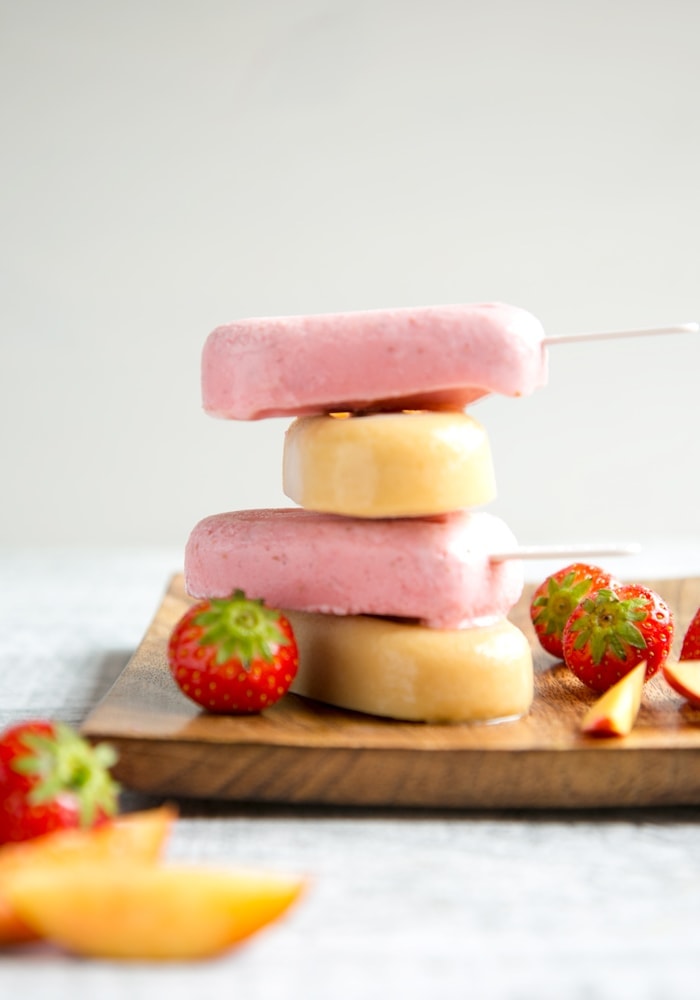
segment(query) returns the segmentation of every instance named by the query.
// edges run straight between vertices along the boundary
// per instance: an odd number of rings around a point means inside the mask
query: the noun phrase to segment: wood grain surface
[[[202,712],[179,692],[167,668],[166,647],[169,632],[190,603],[180,574],[174,577],[142,642],[113,687],[84,723],[83,734],[94,740],[109,740],[120,753],[115,775],[127,788],[167,797],[274,803],[481,809],[629,807],[700,804],[700,710],[693,709],[658,677],[647,683],[638,722],[629,737],[601,739],[581,735],[578,724],[594,696],[562,665],[540,650],[529,622],[529,587],[510,617],[529,637],[534,651],[536,697],[526,718],[495,725],[432,725],[391,721],[340,710],[290,694],[258,717],[213,716]],[[667,600],[676,615],[676,654],[685,628],[700,603],[700,579],[645,581]]]

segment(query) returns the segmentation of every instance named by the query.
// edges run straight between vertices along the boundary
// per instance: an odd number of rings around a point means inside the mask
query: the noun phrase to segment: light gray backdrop
[[[490,0],[483,2],[436,0],[127,0],[123,3],[0,1],[1,246],[0,297],[1,543],[181,546],[196,519],[218,510],[288,504],[280,489],[284,420],[239,425],[210,419],[199,410],[199,354],[208,331],[221,322],[243,316],[493,300],[512,302],[536,312],[550,333],[687,321],[700,317],[700,6],[692,0]],[[699,336],[553,348],[550,385],[528,400],[490,399],[475,411],[490,433],[501,495],[491,508],[507,519],[523,543],[600,539],[698,538],[700,479],[697,463]]]

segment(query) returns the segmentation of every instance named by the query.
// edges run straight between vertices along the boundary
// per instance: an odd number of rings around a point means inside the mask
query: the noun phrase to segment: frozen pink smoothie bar
[[[205,342],[202,360],[202,395],[204,410],[212,416],[241,420],[367,409],[461,409],[490,392],[519,397],[530,393],[547,382],[547,360],[543,329],[536,317],[519,308],[498,304],[475,304],[241,320],[216,328]]]
[[[339,615],[373,615],[413,619],[431,627],[447,629],[469,627],[505,617],[520,597],[523,585],[522,563],[518,560],[491,562],[489,554],[513,549],[516,539],[503,521],[489,513],[461,511],[434,518],[388,519],[358,519],[291,508],[228,512],[204,518],[192,531],[185,550],[185,580],[188,593],[195,598],[227,596],[239,588],[252,598],[262,598],[271,607]]]

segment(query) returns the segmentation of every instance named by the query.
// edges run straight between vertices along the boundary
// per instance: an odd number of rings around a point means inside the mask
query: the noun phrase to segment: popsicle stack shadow
[[[533,696],[532,655],[526,637],[507,617],[523,591],[523,571],[520,559],[494,560],[492,554],[517,549],[516,539],[503,521],[482,508],[495,498],[496,482],[487,432],[468,410],[472,402],[493,391],[512,396],[528,394],[547,381],[547,362],[542,326],[530,313],[509,306],[492,304],[249,320],[218,327],[205,342],[202,363],[203,406],[207,413],[224,419],[255,420],[275,416],[293,417],[283,442],[283,490],[297,507],[227,512],[203,519],[192,531],[185,550],[185,584],[191,597],[226,597],[238,588],[285,612],[292,623],[299,646],[299,668],[292,691],[347,709],[395,719],[434,722],[482,722],[516,718],[528,712]]]

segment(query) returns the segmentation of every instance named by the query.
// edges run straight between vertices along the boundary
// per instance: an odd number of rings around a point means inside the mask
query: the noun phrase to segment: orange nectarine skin
[[[185,866],[149,865],[125,862],[108,867],[95,863],[23,872],[12,879],[8,888],[10,899],[23,919],[44,937],[74,953],[85,956],[115,959],[164,960],[200,959],[221,953],[280,916],[299,895],[303,886],[303,879],[279,874]]]
[[[41,935],[19,917],[7,894],[7,887],[11,879],[24,871],[50,868],[69,869],[74,865],[89,862],[117,861],[138,859],[143,862],[155,862],[161,854],[169,832],[176,817],[176,810],[169,806],[122,815],[98,827],[90,829],[65,829],[26,841],[6,844],[0,847],[0,947],[34,940]]]
[[[9,901],[3,897],[0,890],[0,947],[26,943],[37,939],[39,935],[20,918]]]

